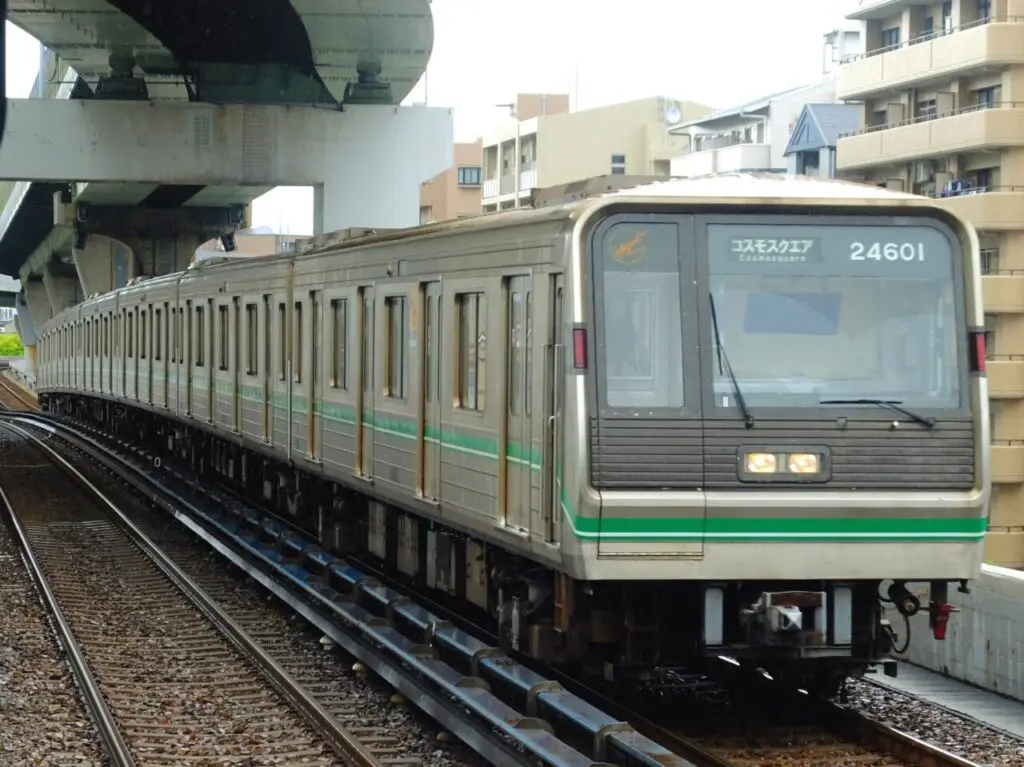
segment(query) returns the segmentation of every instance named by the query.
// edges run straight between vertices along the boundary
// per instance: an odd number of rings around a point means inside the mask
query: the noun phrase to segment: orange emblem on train
[[[646,230],[627,230],[623,232],[613,232],[609,238],[609,248],[611,257],[617,262],[624,265],[634,264],[643,259],[646,253],[646,247],[644,241],[647,234]]]

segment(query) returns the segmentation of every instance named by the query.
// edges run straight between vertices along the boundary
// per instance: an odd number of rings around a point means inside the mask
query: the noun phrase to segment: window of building
[[[626,155],[614,154],[611,157],[611,175],[624,175],[626,170]]]
[[[983,168],[975,171],[974,186],[980,191],[986,191],[993,186],[993,168]]]
[[[254,303],[250,303],[246,305],[246,354],[247,358],[246,371],[248,375],[256,375],[258,372],[258,327],[258,306]]]
[[[486,296],[481,292],[456,295],[456,301],[458,320],[458,361],[457,404],[459,408],[481,412],[485,410],[486,338]]]
[[[998,100],[995,86],[979,89],[973,92],[973,97],[974,104],[982,108],[988,108],[994,106]]]
[[[934,119],[937,114],[937,99],[929,99],[927,100],[917,102],[916,106],[917,116],[920,119],[925,120]]]
[[[924,20],[922,31],[922,37],[925,39],[931,39],[934,35],[934,17],[928,15]]]
[[[196,367],[203,367],[205,363],[205,308],[201,306],[196,306]]]
[[[988,21],[991,17],[991,0],[977,0],[977,19],[980,21]]]
[[[900,27],[892,27],[894,28],[884,29],[881,33],[881,45],[883,49],[895,48],[899,46],[900,42]]]
[[[942,30],[943,34],[948,34],[953,31],[952,20],[952,2],[943,2],[941,14],[942,16]]]
[[[992,315],[984,315],[985,326],[984,336],[986,351],[986,355],[988,359],[993,359],[995,355],[996,332],[997,318]]]
[[[229,341],[229,314],[227,306],[218,306],[220,343],[219,344],[219,369],[226,372],[229,368],[229,357],[228,353]]]
[[[980,250],[981,270],[982,274],[986,275],[998,273],[999,250],[994,248]]]
[[[387,368],[385,372],[386,389],[385,394],[390,398],[405,399],[407,329],[407,299],[403,296],[390,296],[385,298],[385,313],[387,348]]]
[[[482,182],[482,174],[480,166],[462,166],[457,168],[458,178],[458,184],[461,186],[480,186]]]
[[[331,386],[343,390],[347,390],[347,322],[348,316],[347,299],[336,299],[331,301],[333,337],[331,364]]]

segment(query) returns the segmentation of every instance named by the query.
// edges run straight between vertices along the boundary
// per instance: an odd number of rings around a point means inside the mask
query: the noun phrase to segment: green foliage
[[[11,333],[0,333],[0,357],[20,357],[24,355],[24,347],[20,338],[17,334]]]

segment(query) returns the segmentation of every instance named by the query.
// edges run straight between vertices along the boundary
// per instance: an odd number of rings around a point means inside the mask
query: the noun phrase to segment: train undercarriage
[[[506,652],[583,672],[614,686],[668,688],[680,677],[672,670],[701,671],[710,659],[725,656],[820,695],[834,695],[848,676],[860,676],[870,664],[887,659],[898,644],[898,632],[885,618],[882,602],[891,602],[899,613],[908,617],[922,607],[904,584],[892,584],[886,597],[880,594],[880,581],[833,582],[582,582],[476,538],[468,531],[450,528],[333,482],[200,428],[117,402],[69,394],[48,393],[39,396],[43,411],[66,416],[190,467],[199,480],[221,482],[319,541],[324,549],[371,566],[494,635]],[[949,615],[935,605],[945,605],[944,583],[932,583],[933,625],[944,627]]]

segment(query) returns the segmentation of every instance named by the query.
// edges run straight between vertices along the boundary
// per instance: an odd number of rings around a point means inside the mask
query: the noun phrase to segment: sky
[[[513,4],[491,0],[432,0],[435,29],[434,50],[424,78],[405,101],[454,108],[456,141],[471,141],[507,117],[507,110],[494,105],[513,101],[517,92],[570,93],[574,109],[585,109],[638,98],[660,95],[703,103],[716,108],[727,107],[817,79],[823,70],[823,35],[842,23],[843,16],[858,5],[858,0],[735,0],[725,3],[672,0],[518,0]],[[286,233],[303,234],[312,232],[312,190],[307,188],[278,188],[253,202],[253,224]],[[39,49],[35,39],[7,24],[7,86],[9,96],[27,96],[38,73]]]

